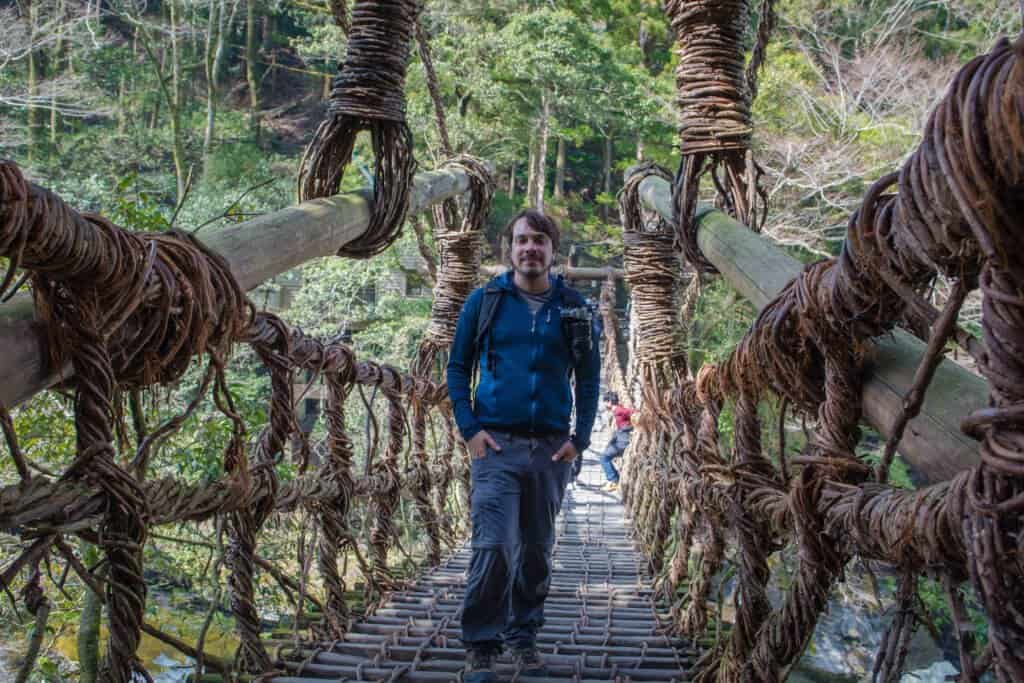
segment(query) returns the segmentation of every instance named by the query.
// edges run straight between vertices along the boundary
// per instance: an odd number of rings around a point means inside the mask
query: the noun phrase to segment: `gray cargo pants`
[[[554,540],[554,526],[571,472],[571,462],[552,462],[552,456],[568,439],[567,435],[532,437],[487,430],[503,450],[496,452],[487,447],[486,456],[471,462],[471,485],[472,552],[461,620],[464,646],[469,649],[499,653],[503,643],[514,649],[534,645],[537,630],[543,625],[543,606],[550,587],[551,551]]]

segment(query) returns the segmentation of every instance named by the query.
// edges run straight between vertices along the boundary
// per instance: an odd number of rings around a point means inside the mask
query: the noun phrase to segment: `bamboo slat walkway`
[[[551,592],[546,604],[546,624],[538,635],[538,644],[547,661],[551,676],[543,678],[519,676],[506,654],[498,662],[500,680],[533,683],[544,681],[684,681],[698,653],[687,641],[665,635],[659,625],[664,617],[652,602],[650,578],[644,558],[633,546],[631,526],[618,496],[600,491],[603,478],[596,460],[586,461],[580,484],[570,487],[558,525]],[[322,680],[435,682],[460,680],[465,655],[460,641],[459,613],[470,554],[468,543],[401,593],[397,593],[376,613],[356,624],[342,641],[295,653],[305,659],[282,662],[290,675],[275,677],[275,683],[311,683]]]

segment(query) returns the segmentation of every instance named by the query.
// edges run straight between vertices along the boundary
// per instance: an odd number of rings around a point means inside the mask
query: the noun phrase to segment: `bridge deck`
[[[546,606],[546,624],[538,635],[538,644],[546,658],[551,675],[545,678],[518,676],[507,655],[498,660],[499,678],[531,683],[543,681],[684,681],[697,653],[688,642],[665,635],[659,625],[661,615],[650,599],[651,585],[644,558],[634,549],[631,530],[619,497],[599,490],[603,478],[596,462],[586,461],[579,485],[571,486],[558,525],[552,587]],[[459,680],[465,656],[460,640],[459,613],[470,552],[467,544],[402,592],[396,594],[372,616],[358,623],[342,642],[320,644],[300,653],[304,660],[283,662],[290,675],[271,679],[277,683],[310,683],[323,679],[343,680],[434,682]]]

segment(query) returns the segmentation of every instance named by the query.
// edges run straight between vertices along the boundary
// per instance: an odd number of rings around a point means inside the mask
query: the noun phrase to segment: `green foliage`
[[[885,446],[883,441],[873,430],[865,429],[865,434],[861,444],[858,448],[857,455],[865,462],[873,467],[877,466],[881,461]],[[911,478],[910,471],[905,461],[897,454],[893,459],[889,469],[889,483],[894,486],[907,489],[912,489],[916,488]]]
[[[169,226],[169,222],[159,203],[160,193],[153,189],[146,189],[147,183],[135,173],[131,173],[118,181],[108,202],[106,212],[108,216],[114,223],[133,230],[151,232],[163,231]]]
[[[691,323],[687,341],[690,367],[699,368],[702,364],[719,362],[726,357],[740,340],[754,319],[754,309],[720,278],[712,278],[702,285],[701,295]]]
[[[214,150],[208,159],[205,169],[204,181],[213,185],[225,185],[235,184],[239,178],[258,178],[267,176],[267,160],[265,152],[252,141],[243,141],[235,144],[223,145]]]

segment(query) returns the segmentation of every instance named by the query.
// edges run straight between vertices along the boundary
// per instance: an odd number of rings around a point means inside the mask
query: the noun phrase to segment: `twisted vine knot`
[[[299,199],[305,200],[328,196],[337,192],[353,153],[357,132],[370,130],[375,158],[371,216],[365,234],[339,249],[339,255],[355,258],[369,258],[382,252],[400,235],[405,220],[416,162],[413,156],[413,140],[405,119],[404,82],[413,30],[422,5],[416,0],[358,0],[353,8],[346,57],[333,84],[329,99],[328,118],[320,124],[300,163],[298,182]]]
[[[679,113],[680,163],[673,186],[674,223],[677,243],[689,264],[698,272],[718,272],[697,245],[697,203],[702,177],[709,173],[715,186],[717,204],[756,232],[763,223],[767,210],[767,195],[759,183],[763,172],[751,153],[752,124],[750,112],[752,95],[745,66],[743,39],[749,23],[749,0],[670,0],[664,5],[674,33],[679,60],[676,69],[676,105]],[[763,56],[773,14],[769,6],[760,25],[758,44],[749,74],[754,75]]]

